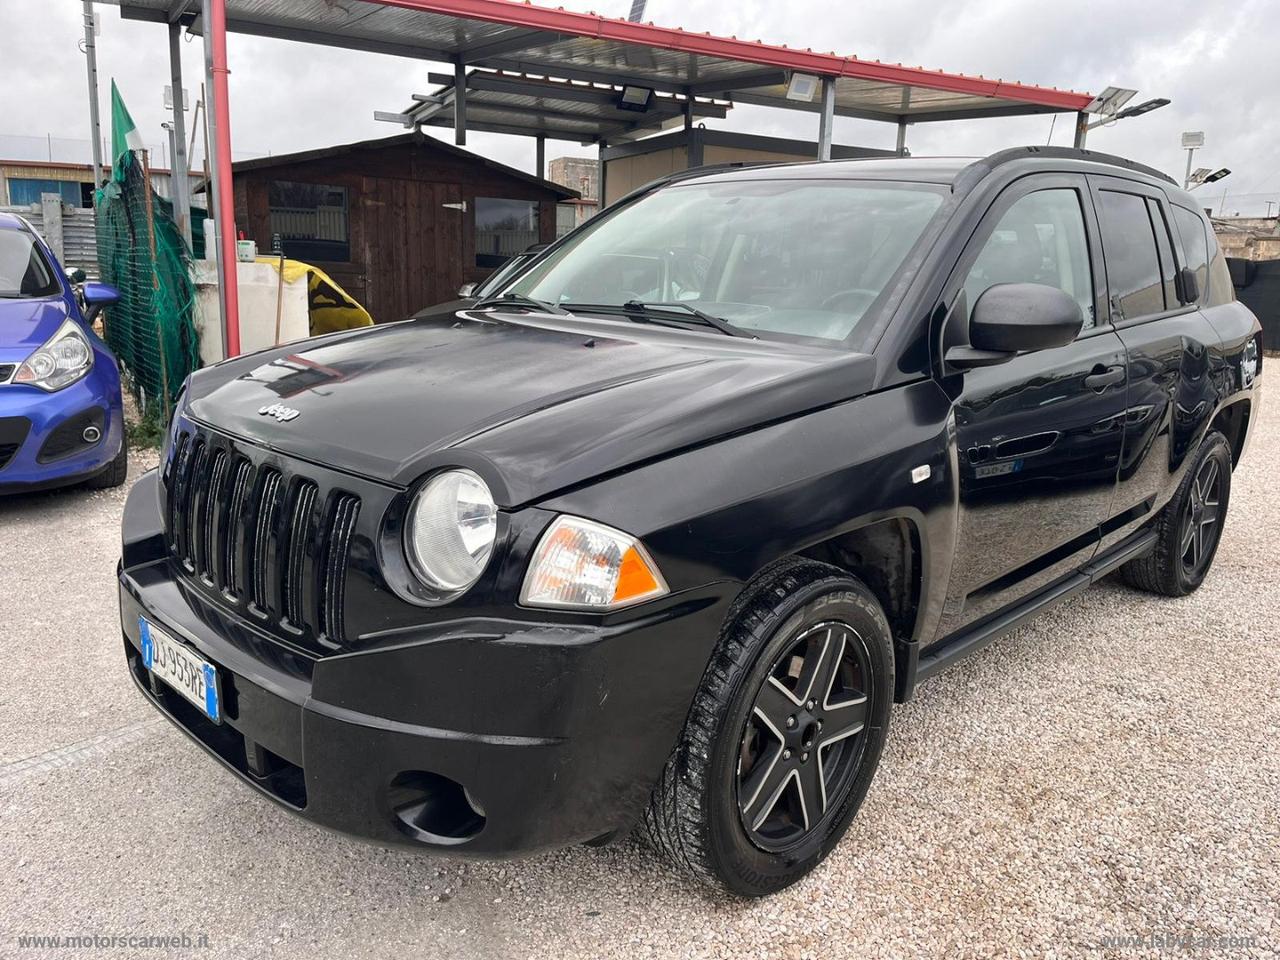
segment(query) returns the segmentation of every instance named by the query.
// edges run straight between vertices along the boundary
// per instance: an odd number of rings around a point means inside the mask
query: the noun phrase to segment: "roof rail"
[[[1143,174],[1177,186],[1176,181],[1169,175],[1152,167],[1118,156],[1082,148],[1051,146],[1024,146],[1001,150],[977,161],[964,169],[956,181],[956,190],[970,188],[997,167],[1003,164],[1032,157],[1079,160],[1119,167]]]

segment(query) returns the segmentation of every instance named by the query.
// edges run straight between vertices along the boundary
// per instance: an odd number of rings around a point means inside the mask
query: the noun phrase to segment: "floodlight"
[[[1125,108],[1116,114],[1117,119],[1136,117],[1168,105],[1172,102],[1167,98],[1155,98],[1133,106]]]
[[[1125,103],[1135,95],[1137,91],[1133,89],[1108,86],[1091,101],[1084,109],[1085,113],[1116,114]]]
[[[653,89],[629,85],[624,87],[617,106],[622,109],[643,112],[648,110],[654,94]]]
[[[1230,174],[1231,170],[1227,168],[1221,168],[1205,176],[1203,182],[1207,184],[1215,182],[1224,178]]]
[[[820,77],[799,73],[793,73],[788,84],[788,88],[785,96],[788,100],[804,102],[812,102],[818,91],[820,84]]]
[[[1181,134],[1181,147],[1184,149],[1198,149],[1203,147],[1205,142],[1205,136],[1203,131],[1188,131]]]

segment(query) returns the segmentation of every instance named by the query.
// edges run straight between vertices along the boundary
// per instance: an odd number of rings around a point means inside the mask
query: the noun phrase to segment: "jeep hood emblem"
[[[298,417],[300,413],[298,409],[288,407],[278,403],[262,406],[258,411],[259,415],[268,416],[273,416],[277,421],[282,423],[290,421]]]

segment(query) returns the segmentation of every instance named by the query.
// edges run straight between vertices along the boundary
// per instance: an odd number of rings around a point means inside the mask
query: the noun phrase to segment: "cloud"
[[[1051,4],[1021,0],[901,0],[895,4],[705,0],[651,0],[645,17],[662,24],[937,68],[1094,92],[1110,84],[1139,88],[1141,98],[1169,96],[1171,107],[1090,133],[1090,147],[1132,157],[1181,177],[1186,158],[1178,143],[1182,130],[1204,129],[1207,143],[1195,165],[1231,167],[1226,207],[1247,212],[1263,210],[1267,198],[1280,201],[1280,56],[1280,17],[1273,0],[1084,0]],[[392,134],[397,129],[372,120],[373,110],[401,110],[411,93],[429,90],[426,74],[438,64],[234,35],[229,40],[234,153],[239,157],[279,153]],[[0,146],[11,141],[1,135],[86,139],[88,124],[80,6],[67,0],[0,0]],[[102,90],[116,77],[145,138],[159,147],[164,139],[162,89],[168,82],[167,37],[163,26],[121,20],[115,7],[100,4],[99,66]],[[909,130],[908,145],[915,154],[983,154],[1009,145],[1046,142],[1070,144],[1073,118],[1065,115],[916,125]],[[812,115],[739,107],[719,126],[758,133],[813,138],[817,127]],[[473,134],[467,147],[524,169],[533,169],[533,145],[527,139]],[[841,119],[835,128],[838,142],[891,148],[894,126]],[[195,92],[202,78],[202,46],[198,39],[183,46],[184,83]],[[572,8],[625,16],[631,0],[554,0]],[[548,145],[549,154],[591,155],[592,150],[558,142]],[[1223,191],[1208,187],[1205,199],[1220,202]]]

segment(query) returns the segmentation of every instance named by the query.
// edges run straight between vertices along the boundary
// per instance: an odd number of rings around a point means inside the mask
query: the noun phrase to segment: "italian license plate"
[[[139,617],[143,664],[156,677],[192,703],[214,722],[221,722],[220,694],[216,668],[196,655],[190,648],[150,622],[144,617]]]

